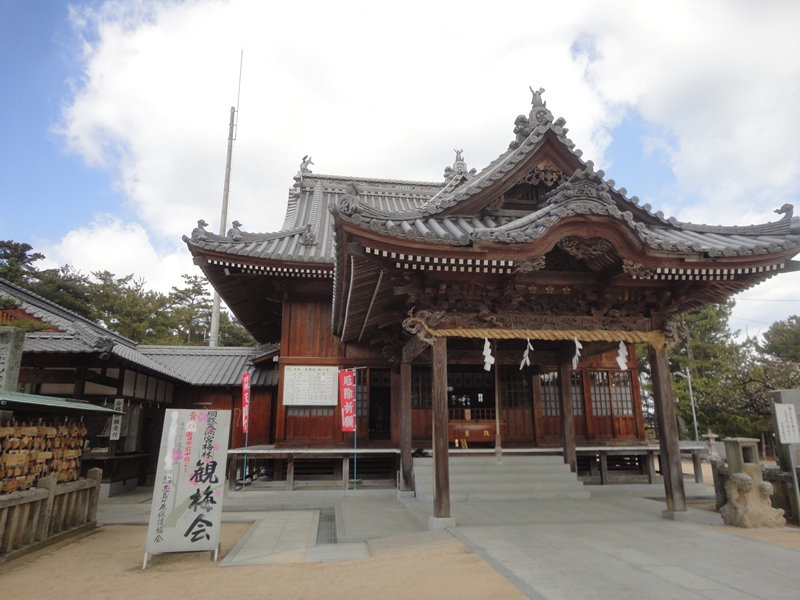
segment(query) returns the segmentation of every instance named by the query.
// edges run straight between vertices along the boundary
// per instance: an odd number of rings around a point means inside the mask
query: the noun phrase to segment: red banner
[[[354,370],[344,370],[339,372],[339,393],[342,415],[342,432],[354,432],[356,428],[355,401],[355,374]]]
[[[243,433],[248,433],[249,419],[250,391],[250,383],[251,373],[249,371],[242,373],[242,429]]]

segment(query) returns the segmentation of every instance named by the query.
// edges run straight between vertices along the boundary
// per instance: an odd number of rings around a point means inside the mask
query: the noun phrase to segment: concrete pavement
[[[230,492],[224,503],[223,521],[254,522],[252,527],[220,564],[227,566],[356,559],[383,553],[411,551],[460,540],[530,597],[537,599],[657,599],[760,598],[772,600],[800,598],[800,552],[731,534],[716,512],[690,508],[681,521],[663,520],[663,485],[614,485],[610,486],[587,486],[593,494],[590,500],[561,500],[453,503],[450,509],[457,525],[445,531],[427,532],[427,521],[433,506],[408,497],[396,499],[394,490],[373,490],[361,492]],[[99,523],[148,523],[150,489],[102,501],[98,516]],[[687,496],[713,499],[713,488],[687,482]]]

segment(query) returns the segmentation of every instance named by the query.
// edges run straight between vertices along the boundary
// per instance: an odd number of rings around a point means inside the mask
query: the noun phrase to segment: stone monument
[[[4,326],[0,328],[0,390],[7,391],[17,391],[18,379],[22,356],[25,333],[23,330],[15,327]]]

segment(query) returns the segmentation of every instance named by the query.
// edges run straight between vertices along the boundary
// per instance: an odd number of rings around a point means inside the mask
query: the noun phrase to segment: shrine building
[[[275,233],[249,233],[236,221],[225,237],[207,231],[203,220],[185,241],[197,264],[242,324],[261,343],[280,343],[278,388],[271,400],[267,451],[277,454],[293,449],[381,449],[399,454],[399,487],[413,488],[414,448],[432,449],[434,516],[450,517],[450,456],[472,452],[558,454],[571,472],[595,469],[581,457],[609,456],[598,449],[647,447],[636,354],[647,352],[651,370],[660,470],[665,482],[668,511],[684,511],[686,504],[666,343],[675,335],[675,316],[711,303],[722,303],[736,293],[800,265],[791,259],[800,251],[800,221],[788,204],[778,209],[778,220],[756,226],[713,226],[684,223],[642,204],[585,160],[566,135],[565,120],[554,118],[538,91],[529,112],[514,119],[510,144],[483,170],[469,169],[460,149],[439,183],[314,174],[304,160],[291,188],[283,227]],[[334,381],[338,369],[356,369],[356,435],[344,433]]]

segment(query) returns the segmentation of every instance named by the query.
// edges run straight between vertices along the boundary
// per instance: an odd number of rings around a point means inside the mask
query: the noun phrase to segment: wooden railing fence
[[[39,479],[35,489],[0,496],[0,564],[71,535],[92,529],[96,524],[102,469],[96,468],[88,471],[86,479],[57,484],[55,477],[44,477]]]

